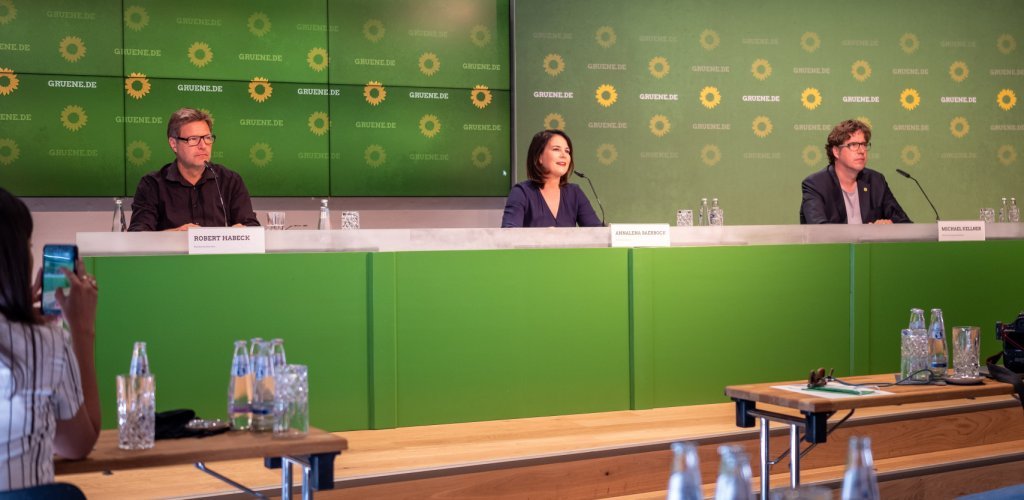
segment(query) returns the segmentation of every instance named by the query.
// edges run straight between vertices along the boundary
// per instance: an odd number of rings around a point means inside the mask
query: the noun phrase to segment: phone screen
[[[45,245],[43,251],[42,280],[42,293],[41,310],[44,315],[54,315],[61,314],[61,308],[56,299],[55,291],[59,288],[69,288],[68,280],[60,269],[66,268],[74,271],[78,253],[77,245]]]

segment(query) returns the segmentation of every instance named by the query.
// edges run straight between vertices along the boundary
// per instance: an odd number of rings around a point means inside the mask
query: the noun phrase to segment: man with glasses
[[[248,191],[240,175],[224,167],[211,163],[212,147],[216,138],[212,133],[212,118],[205,112],[190,108],[181,108],[170,116],[167,131],[169,145],[177,159],[158,170],[143,176],[137,187],[132,205],[133,210],[129,231],[161,231],[165,230],[184,231],[190,227],[213,226],[259,226]]]
[[[846,120],[835,126],[829,135],[825,149],[830,162],[825,169],[814,173],[804,179],[802,184],[803,198],[800,213],[800,224],[887,224],[912,222],[895,199],[883,175],[866,167],[871,135],[870,127],[858,120]]]

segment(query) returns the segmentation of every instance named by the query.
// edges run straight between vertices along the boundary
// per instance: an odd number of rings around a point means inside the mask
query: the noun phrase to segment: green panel
[[[649,254],[651,266],[634,271],[651,273],[634,280],[651,279],[650,297],[637,297],[634,302],[652,301],[654,316],[649,322],[654,343],[653,356],[635,361],[637,365],[654,364],[654,407],[725,402],[721,389],[726,385],[803,378],[816,367],[835,367],[837,375],[850,374],[850,265],[848,245],[785,245],[742,247],[707,247],[633,250],[637,255]]]
[[[369,351],[371,384],[370,419],[370,429],[393,428],[398,426],[397,417],[396,312],[396,255],[392,253],[375,253],[370,255],[371,263],[370,267],[369,294],[370,299],[369,316]]]
[[[622,249],[569,250],[418,252],[396,254],[396,280],[398,395],[398,425],[403,426],[616,410],[629,408],[629,367],[627,250]]]
[[[289,362],[309,365],[311,425],[334,431],[368,428],[367,330],[366,253],[357,253],[204,256],[102,257],[88,259],[96,274],[101,291],[98,311],[96,361],[105,428],[116,427],[114,376],[127,370],[133,341],[146,340],[152,369],[157,378],[157,411],[190,407],[203,417],[224,418],[233,340],[256,337],[285,339]]]
[[[631,409],[646,409],[655,407],[655,364],[649,361],[654,358],[655,340],[654,322],[657,315],[654,309],[655,305],[654,280],[655,274],[653,252],[631,250],[630,255],[630,268],[629,272],[630,282],[630,329],[631,405]]]
[[[206,2],[199,0],[186,0],[171,2],[156,0],[129,0],[124,3],[124,60],[126,76],[131,72],[140,72],[150,77],[248,81],[257,76],[275,81],[327,84],[327,38],[325,30],[326,0],[296,0],[285,2],[266,0],[254,0],[243,2]]]
[[[0,184],[20,196],[123,196],[124,163],[121,89],[124,83],[120,77],[53,76],[13,73],[1,78],[0,85],[15,89],[0,97]]]
[[[213,161],[240,172],[252,196],[327,195],[328,173],[328,104],[324,86],[269,82],[248,82],[158,79],[145,77],[128,78],[124,100],[127,119],[126,131],[127,185],[129,194],[134,194],[139,178],[175,159],[167,141],[167,121],[173,112],[183,106],[204,109],[212,114],[217,141],[213,148]]]
[[[119,52],[121,41],[121,2],[84,2],[80,0],[0,0],[0,68],[8,68],[20,73],[42,73],[58,75],[89,75],[122,76],[122,59]]]
[[[330,102],[333,132],[331,136],[331,195],[336,196],[374,195],[379,196],[505,196],[509,186],[509,91],[481,89],[477,90],[364,86],[333,86]]]
[[[1012,322],[1023,307],[1020,294],[1009,291],[1024,279],[1024,268],[1016,264],[1024,251],[1024,241],[990,241],[986,242],[930,243],[890,243],[869,245],[871,277],[870,297],[871,373],[898,372],[900,352],[899,333],[907,325],[910,308],[917,307],[924,309],[942,308],[948,335],[953,326],[973,325],[982,327],[982,358],[999,351],[1001,345],[995,338],[995,321]]]

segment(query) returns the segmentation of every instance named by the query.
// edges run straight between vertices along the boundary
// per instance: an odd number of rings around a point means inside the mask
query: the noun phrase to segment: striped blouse
[[[30,325],[10,322],[0,313],[0,491],[29,487],[54,482],[53,445],[57,420],[66,420],[74,417],[84,400],[78,366],[68,332],[56,322],[44,325]],[[11,355],[17,360],[12,364]]]

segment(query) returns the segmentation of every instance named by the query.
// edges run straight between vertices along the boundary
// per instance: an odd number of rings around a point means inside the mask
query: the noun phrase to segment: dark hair
[[[30,239],[33,229],[33,222],[27,206],[19,199],[0,187],[0,312],[8,321],[21,323],[38,324],[42,319],[33,307]]]
[[[167,136],[171,138],[175,138],[179,137],[181,127],[186,124],[198,121],[202,121],[206,122],[212,133],[213,125],[212,117],[207,113],[203,111],[191,108],[181,108],[173,113],[168,121],[167,132]]]
[[[570,154],[570,161],[568,170],[560,179],[560,186],[567,184],[569,178],[573,172],[574,168],[574,160],[571,154],[574,150],[571,140],[566,133],[560,130],[544,130],[535,134],[528,149],[527,160],[527,174],[529,179],[538,184],[543,184],[547,171],[539,162],[539,158],[544,151],[549,141],[554,135],[558,135],[564,138],[569,148]]]
[[[835,126],[829,135],[825,147],[826,153],[829,160],[829,164],[835,164],[835,156],[832,151],[833,147],[842,145],[847,140],[857,131],[863,132],[865,138],[865,142],[870,142],[871,136],[871,130],[868,125],[858,120],[850,119],[842,122]]]

